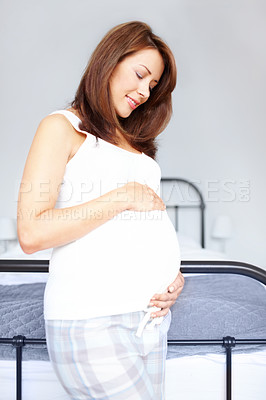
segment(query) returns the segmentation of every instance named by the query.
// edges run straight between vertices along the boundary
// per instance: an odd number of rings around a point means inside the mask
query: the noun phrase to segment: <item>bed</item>
[[[180,245],[182,262],[181,269],[185,276],[186,283],[183,291],[172,309],[172,321],[168,336],[168,352],[166,366],[166,400],[183,399],[222,400],[226,399],[243,400],[261,400],[266,398],[266,270],[235,260],[227,260],[224,254],[205,249],[205,238],[204,217],[205,205],[199,189],[192,183],[180,178],[163,178],[165,186],[162,194],[177,230]],[[46,349],[42,310],[42,298],[48,271],[50,251],[39,252],[32,255],[25,255],[18,245],[6,253],[1,255],[0,264],[0,310],[1,314],[0,355],[0,399],[7,400],[15,399],[32,400],[56,399],[67,400],[68,398],[59,384],[50,364]],[[190,222],[182,227],[181,207],[185,213],[185,219]],[[193,228],[191,233],[186,230],[188,226]],[[20,380],[22,375],[22,388]]]

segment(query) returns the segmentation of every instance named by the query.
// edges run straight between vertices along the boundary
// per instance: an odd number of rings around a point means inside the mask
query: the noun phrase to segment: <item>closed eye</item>
[[[138,72],[136,72],[136,74],[139,79],[143,79],[143,76]],[[152,91],[153,87],[149,87],[149,90]]]

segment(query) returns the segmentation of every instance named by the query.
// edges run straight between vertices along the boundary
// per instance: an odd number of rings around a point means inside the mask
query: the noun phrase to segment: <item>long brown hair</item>
[[[149,25],[138,21],[134,21],[117,25],[107,33],[95,49],[88,63],[71,106],[78,111],[82,122],[80,128],[96,136],[113,144],[118,145],[115,133],[117,128],[132,147],[154,158],[157,150],[155,138],[165,129],[172,115],[172,106],[171,93],[174,89],[176,84],[176,67],[174,57],[168,46],[157,36],[153,33]],[[145,48],[154,48],[158,50],[164,60],[164,70],[158,84],[152,89],[149,99],[126,118],[120,118],[116,113],[111,98],[109,86],[110,78],[117,64],[130,55]]]

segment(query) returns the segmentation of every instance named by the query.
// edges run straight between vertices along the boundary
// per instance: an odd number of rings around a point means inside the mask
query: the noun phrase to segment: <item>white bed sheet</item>
[[[180,247],[181,259],[184,260],[224,260],[228,259],[228,258],[225,253],[219,252],[209,249],[202,248],[201,245],[192,238],[188,236],[181,233],[177,233],[178,240]]]
[[[225,355],[220,355],[210,354],[205,356],[199,356],[185,357],[167,360],[166,365],[166,400],[223,400],[226,398],[225,391]],[[232,367],[233,381],[232,392],[234,400],[265,400],[266,396],[266,350],[251,354],[236,354],[232,356],[233,363]],[[57,379],[50,363],[46,361],[25,361],[23,364],[23,400],[69,400]],[[0,400],[14,400],[15,396],[15,361],[0,361]]]

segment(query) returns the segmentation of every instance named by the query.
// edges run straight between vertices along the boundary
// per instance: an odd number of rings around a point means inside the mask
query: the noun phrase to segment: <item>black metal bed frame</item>
[[[190,181],[182,178],[180,178],[162,177],[161,180],[162,184],[164,182],[184,183],[189,186],[191,186],[198,196],[199,200],[199,204],[191,205],[193,204],[186,204],[180,205],[182,204],[166,205],[168,210],[169,209],[174,209],[175,217],[175,228],[177,232],[178,230],[178,213],[179,209],[183,208],[184,209],[199,209],[200,213],[200,239],[202,248],[206,247],[205,246],[205,210],[206,206],[202,195],[200,191],[196,185]]]
[[[253,265],[245,263],[232,261],[219,261],[215,260],[199,261],[194,260],[192,261],[181,261],[181,272],[185,274],[195,273],[214,274],[238,274],[250,277],[266,285],[266,271]],[[229,331],[227,336],[214,340],[184,340],[180,339],[174,340],[168,340],[168,345],[188,346],[205,345],[219,345],[224,347],[226,355],[226,400],[232,400],[232,348],[239,345],[255,344],[256,345],[266,344],[266,339],[237,339],[231,336]],[[12,338],[0,338],[0,344],[10,344],[16,348],[16,400],[22,400],[22,350],[25,345],[30,344],[46,344],[46,339],[31,339],[21,335],[17,335]],[[0,272],[9,272],[48,273],[49,269],[49,260],[10,260],[0,259]],[[168,205],[167,208],[174,208],[175,214],[175,227],[178,231],[178,214],[179,208],[199,208],[200,212],[200,224],[201,246],[205,248],[205,223],[204,219],[205,205],[202,195],[197,187],[191,182],[182,178],[162,178],[162,182],[181,182],[190,185],[198,195],[199,199],[199,204],[195,205]]]
[[[214,274],[238,274],[250,277],[266,285],[266,271],[253,265],[245,263],[230,261],[196,261],[181,261],[181,272],[185,274],[195,273]],[[235,346],[253,344],[257,345],[266,344],[266,339],[238,339],[231,336],[229,331],[228,336],[215,340],[184,340],[180,339],[172,340],[168,340],[168,345],[186,346],[207,345],[219,345],[225,347],[226,357],[226,400],[232,400],[232,350]],[[21,335],[17,335],[12,338],[0,338],[0,344],[10,344],[16,348],[16,400],[22,400],[22,350],[25,345],[30,344],[46,344],[46,339],[31,339]],[[0,272],[15,272],[48,273],[49,267],[49,260],[0,260]]]

